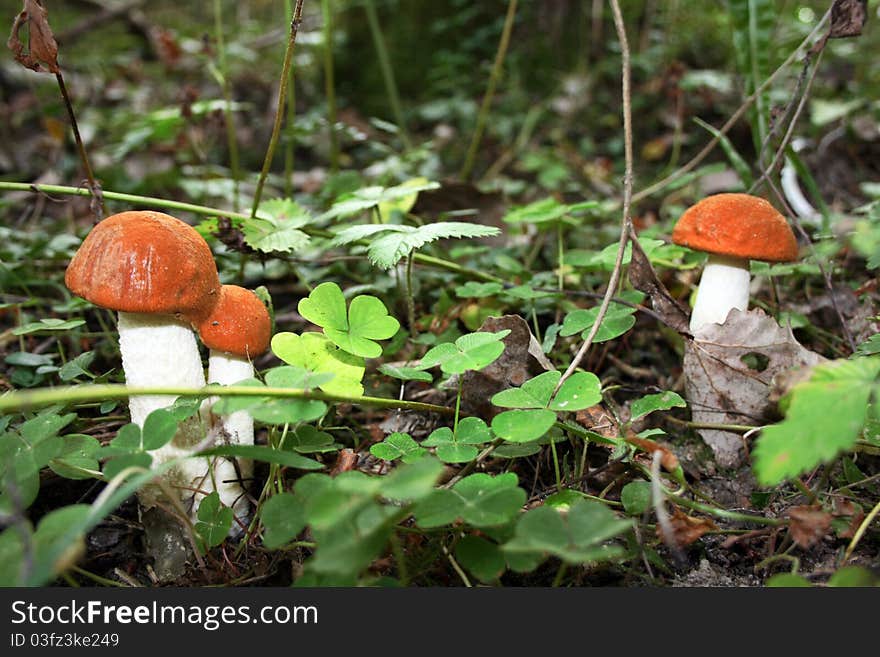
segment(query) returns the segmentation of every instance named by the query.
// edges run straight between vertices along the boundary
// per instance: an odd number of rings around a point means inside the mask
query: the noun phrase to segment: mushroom
[[[771,262],[785,262],[797,260],[798,248],[795,238],[785,218],[765,199],[741,193],[722,193],[705,198],[687,210],[678,221],[673,230],[672,239],[673,243],[709,254],[698,289],[690,321],[690,330],[694,335],[704,326],[714,323],[723,324],[731,310],[737,308],[744,311],[748,309],[750,276],[749,259]]]
[[[265,306],[253,291],[234,285],[223,285],[220,290],[219,299],[209,315],[194,324],[203,342],[210,350],[208,376],[208,382],[229,385],[253,377],[254,371],[251,358],[263,353],[268,349],[271,336],[271,319]],[[224,504],[233,508],[238,517],[244,517],[248,509],[248,502],[242,491],[240,480],[249,476],[252,464],[244,460],[239,460],[238,471],[231,460],[219,459],[214,464],[214,486]],[[253,418],[245,409],[221,418],[220,425],[229,443],[235,445],[252,445],[254,441]]]
[[[198,346],[190,324],[207,316],[219,297],[220,284],[212,253],[204,239],[188,224],[169,215],[150,211],[128,211],[108,217],[96,225],[85,239],[67,268],[64,282],[73,293],[101,307],[118,311],[119,346],[127,385],[137,387],[163,386],[199,389],[205,386],[204,370]],[[153,452],[154,462],[161,463],[187,453],[204,438],[198,420],[182,424],[171,443]],[[165,395],[141,395],[128,398],[132,422],[142,427],[147,416],[153,411],[171,404],[176,397]],[[187,459],[166,475],[171,484],[188,490],[205,473],[204,459]],[[141,502],[148,508],[157,502],[158,491],[149,486],[140,492]]]

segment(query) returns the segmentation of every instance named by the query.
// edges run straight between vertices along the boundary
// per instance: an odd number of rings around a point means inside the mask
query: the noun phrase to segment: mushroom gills
[[[744,311],[748,309],[750,277],[749,260],[727,256],[710,254],[701,277],[690,321],[690,330],[694,335],[703,326],[714,323],[723,324],[732,308],[736,308]]]

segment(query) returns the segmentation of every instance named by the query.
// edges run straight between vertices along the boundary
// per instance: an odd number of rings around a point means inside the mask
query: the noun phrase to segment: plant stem
[[[411,337],[414,338],[418,335],[416,326],[415,307],[412,270],[413,270],[413,258],[414,252],[411,251],[407,257],[405,276],[406,297],[408,321]]]
[[[771,526],[782,526],[788,524],[785,520],[760,516],[756,516],[713,507],[678,496],[668,494],[667,497],[673,503],[721,518],[734,521],[743,522],[753,522],[759,524]]]
[[[214,0],[215,36],[218,55],[218,65],[224,102],[224,117],[230,162],[230,166],[233,183],[233,210],[239,211],[239,199],[240,165],[234,116],[232,109],[231,91],[228,76],[228,70],[223,32],[222,5],[221,0]]]
[[[106,210],[100,187],[95,179],[79,130],[72,104],[62,75],[59,70],[55,75],[67,111],[71,122],[71,126],[79,155],[81,161],[87,178],[89,190],[87,190],[93,198],[92,209],[100,221],[106,213]]]
[[[299,26],[302,21],[302,10],[303,0],[297,0],[293,17],[290,22],[289,35],[279,84],[278,103],[275,115],[272,133],[256,189],[250,217],[255,217],[259,206],[265,181],[268,176],[279,137],[284,115],[284,109],[287,97],[287,91],[291,68],[292,58]]]
[[[561,492],[563,488],[561,476],[558,456],[555,441],[551,439],[550,443],[553,460],[555,476],[557,491]]]
[[[584,342],[555,387],[558,391],[566,379],[571,376],[580,364],[596,336],[609,307],[619,281],[623,263],[625,248],[630,238],[632,223],[630,212],[632,201],[633,171],[633,142],[630,73],[630,54],[624,20],[617,0],[611,0],[611,5],[621,50],[622,60],[621,67],[625,157],[624,191],[621,227],[615,264],[604,296],[601,303],[594,323]]]
[[[507,11],[501,37],[487,87],[479,112],[475,129],[459,177],[463,180],[468,180],[471,174],[489,112],[508,47],[517,9],[517,0],[509,0]]]
[[[78,386],[51,388],[36,388],[10,391],[0,397],[0,412],[16,411],[58,403],[74,403],[86,401],[101,401],[113,399],[124,399],[130,396],[145,395],[166,395],[199,397],[218,396],[270,397],[315,400],[333,403],[352,403],[383,408],[394,408],[454,415],[456,409],[426,403],[364,396],[358,397],[335,395],[313,390],[309,391],[289,388],[241,386],[209,386],[202,388],[164,387],[130,387],[120,384],[89,384]]]
[[[292,183],[295,166],[295,141],[292,134],[285,142],[284,155],[284,193],[288,198],[292,193]],[[295,69],[291,66],[286,107],[287,121],[287,126],[293,126],[295,119],[296,98],[295,83]],[[293,0],[286,0],[285,5],[285,15],[288,22],[292,20],[293,12]]]
[[[336,131],[337,113],[335,93],[333,47],[333,19],[330,0],[322,0],[323,30],[324,47],[323,52],[323,60],[325,92],[327,103],[327,117],[329,132],[330,154],[330,166],[332,173],[339,170],[339,149],[338,136]]]
[[[364,5],[372,38],[375,46],[384,83],[395,121],[398,127],[400,136],[406,150],[410,150],[412,146],[405,125],[398,91],[394,74],[373,0],[364,0]]]

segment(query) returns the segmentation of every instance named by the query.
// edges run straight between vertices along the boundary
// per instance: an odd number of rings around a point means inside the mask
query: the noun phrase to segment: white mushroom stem
[[[735,308],[745,311],[748,307],[750,277],[749,260],[725,256],[710,254],[703,271],[690,321],[690,330],[693,335],[703,326],[714,323],[723,324],[731,310]]]
[[[245,459],[238,459],[238,469],[230,458],[216,458],[214,472],[215,487],[223,504],[232,507],[237,517],[245,519],[249,510],[249,503],[240,480],[249,478],[252,472],[252,462]],[[208,382],[226,385],[231,385],[254,376],[253,366],[248,358],[234,355],[229,353],[211,350],[209,358]],[[219,417],[221,436],[217,442],[226,441],[231,445],[254,445],[254,422],[252,416],[246,411],[237,411],[228,415]]]
[[[170,316],[119,312],[118,325],[120,350],[127,385],[134,387],[177,387],[199,389],[205,386],[204,370],[194,333],[188,325]],[[204,436],[200,421],[197,416],[181,424],[173,440],[152,453],[155,465],[189,454],[194,446],[201,442]],[[191,488],[198,487],[207,469],[204,457],[185,460],[167,472],[165,478],[169,485],[179,489],[181,500],[191,496]],[[169,406],[177,397],[173,395],[138,395],[129,398],[129,408],[132,422],[142,427],[148,415],[155,410]],[[139,495],[144,506],[148,508],[157,502],[161,494],[155,487],[148,486],[142,489]]]

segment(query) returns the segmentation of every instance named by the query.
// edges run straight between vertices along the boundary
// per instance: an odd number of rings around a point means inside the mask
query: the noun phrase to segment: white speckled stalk
[[[702,274],[690,322],[691,333],[695,334],[702,327],[712,323],[723,324],[732,308],[736,308],[744,311],[748,309],[750,276],[749,260],[710,254]]]
[[[232,507],[237,517],[245,519],[249,511],[249,503],[239,479],[249,478],[252,472],[252,461],[238,458],[238,472],[230,459],[218,458],[215,463],[214,475],[216,487],[224,504]],[[208,382],[229,385],[237,383],[245,379],[252,378],[254,374],[253,366],[247,358],[219,351],[211,350],[209,357]],[[254,422],[252,416],[246,411],[238,411],[218,418],[229,445],[254,445]]]
[[[200,388],[205,386],[204,370],[194,333],[189,326],[169,316],[119,312],[118,328],[120,349],[127,385],[137,387],[154,387],[158,386]],[[198,416],[182,422],[172,442],[152,452],[155,465],[190,453],[191,449],[204,439],[204,431]],[[185,460],[167,472],[165,478],[171,487],[178,487],[182,501],[192,495],[189,489],[201,487],[207,470],[207,461],[203,458],[193,458]],[[177,397],[169,395],[142,395],[129,397],[129,406],[132,422],[142,427],[147,416],[155,410],[169,406]],[[157,487],[147,486],[138,494],[142,504],[148,508],[155,505],[162,493]]]

